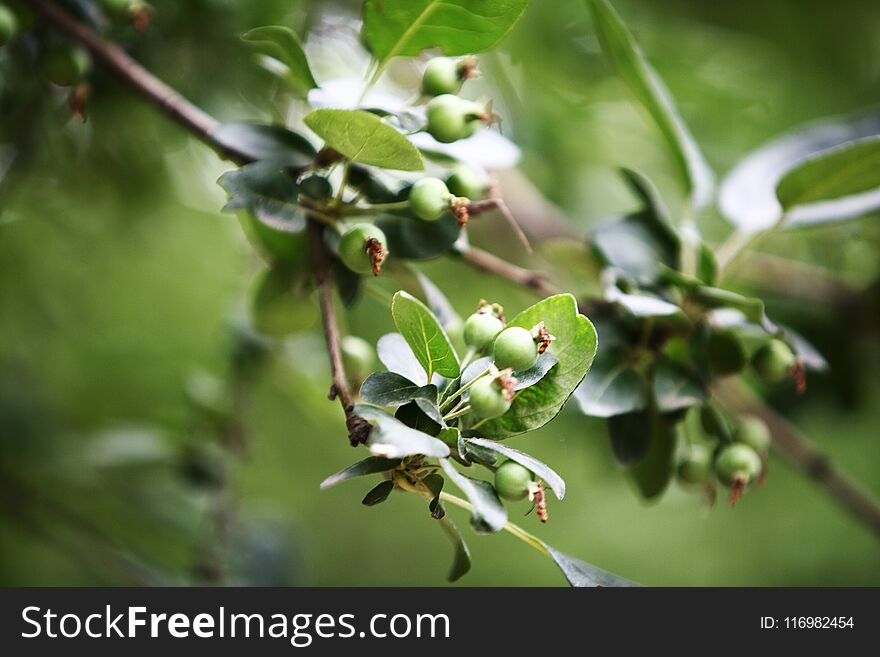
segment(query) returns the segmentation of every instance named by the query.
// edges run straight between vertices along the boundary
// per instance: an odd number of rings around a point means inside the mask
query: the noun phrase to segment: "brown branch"
[[[471,266],[481,271],[493,274],[506,279],[516,284],[528,287],[543,296],[551,296],[559,292],[555,287],[548,283],[545,275],[513,264],[493,254],[478,248],[471,247],[461,253],[462,260]]]
[[[869,494],[836,470],[828,457],[820,451],[792,425],[765,404],[739,382],[728,381],[718,386],[718,393],[721,402],[738,412],[758,416],[766,422],[771,431],[773,445],[782,456],[811,479],[857,518],[872,528],[875,533],[880,537],[880,504]]]

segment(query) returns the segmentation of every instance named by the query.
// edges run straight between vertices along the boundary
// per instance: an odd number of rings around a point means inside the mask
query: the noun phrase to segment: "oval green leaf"
[[[448,337],[436,318],[423,303],[408,293],[401,291],[395,294],[392,301],[392,316],[399,332],[406,341],[415,357],[422,366],[429,382],[434,372],[451,379],[461,374],[458,357]]]
[[[642,375],[616,358],[614,352],[608,352],[604,351],[596,360],[587,376],[574,392],[574,397],[582,414],[593,417],[611,417],[643,410],[648,403],[647,384]]]
[[[411,171],[423,170],[424,166],[420,153],[406,137],[374,114],[362,110],[320,109],[311,112],[303,119],[306,125],[325,141],[327,145],[353,161],[388,169]]]

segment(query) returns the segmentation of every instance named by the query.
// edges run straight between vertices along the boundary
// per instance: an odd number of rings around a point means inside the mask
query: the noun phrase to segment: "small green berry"
[[[529,490],[529,486],[534,480],[534,475],[526,468],[520,464],[508,459],[498,467],[495,473],[494,483],[496,491],[500,497],[513,501],[517,501],[525,498],[528,494]]]
[[[72,86],[81,80],[88,72],[91,66],[91,59],[89,54],[83,47],[64,45],[50,48],[43,53],[41,64],[44,75],[52,82],[60,86]]]
[[[340,344],[343,359],[343,363],[347,376],[353,380],[362,381],[372,372],[376,364],[375,349],[365,340],[356,336],[349,335],[342,338]]]
[[[487,175],[465,164],[458,164],[452,170],[446,181],[447,186],[453,195],[470,199],[477,199],[485,195],[489,187],[489,180]]]
[[[351,225],[339,241],[339,258],[352,271],[359,274],[366,274],[371,273],[378,275],[381,263],[387,252],[385,246],[387,242],[384,232],[373,224],[363,223]]]
[[[779,339],[773,339],[754,353],[752,360],[752,366],[757,375],[764,381],[771,384],[780,383],[788,376],[789,372],[796,362],[796,358],[788,345]]]
[[[703,484],[707,483],[711,480],[713,475],[712,466],[712,456],[710,451],[705,445],[692,445],[677,466],[677,476],[680,482],[687,484]]]
[[[490,312],[477,312],[468,317],[464,326],[464,340],[467,345],[479,351],[483,351],[491,345],[500,332],[504,329],[504,325],[499,318]]]
[[[511,402],[507,400],[504,390],[493,378],[486,376],[476,381],[470,388],[469,395],[469,401],[473,414],[479,418],[488,419],[494,418],[504,414],[510,408]]]
[[[739,336],[731,330],[713,330],[708,340],[708,355],[709,367],[712,373],[717,376],[722,376],[735,374],[741,371],[747,363],[747,355],[745,346]]]
[[[715,461],[715,469],[719,479],[724,485],[729,487],[734,486],[743,487],[758,478],[763,468],[762,460],[756,451],[748,445],[740,443],[734,443],[722,449]]]
[[[515,372],[529,369],[534,365],[538,357],[538,347],[529,330],[519,327],[510,327],[503,330],[496,338],[494,344],[494,362],[496,367],[501,370],[509,368]]]
[[[4,5],[0,4],[0,47],[4,46],[13,40],[18,33],[20,27],[18,19],[14,12]]]
[[[746,444],[760,454],[766,454],[771,444],[771,433],[769,428],[765,422],[760,418],[753,416],[745,416],[741,421],[735,433],[735,437],[736,441]]]
[[[443,94],[432,99],[429,103],[426,110],[427,125],[426,129],[438,142],[449,143],[471,136],[475,131],[485,113],[484,109],[475,103],[464,100],[452,94]]]
[[[427,177],[419,180],[412,186],[409,196],[409,203],[412,210],[419,218],[428,221],[435,221],[449,211],[453,197],[443,181],[437,178]]]
[[[333,196],[333,188],[328,179],[323,176],[317,175],[310,175],[299,181],[299,192],[310,199],[318,201],[327,201]]]
[[[434,58],[427,63],[422,80],[422,94],[429,96],[438,96],[446,94],[454,94],[458,92],[462,82],[459,72],[458,64],[453,60],[446,58]]]

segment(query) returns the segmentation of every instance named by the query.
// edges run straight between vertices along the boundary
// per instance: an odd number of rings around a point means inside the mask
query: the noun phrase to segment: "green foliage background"
[[[260,264],[232,216],[218,214],[224,198],[213,179],[228,167],[99,71],[88,124],[68,123],[63,96],[27,120],[0,124],[0,143],[19,130],[33,131],[25,160],[0,185],[0,584],[114,584],[131,582],[132,566],[118,567],[112,555],[122,553],[161,581],[186,582],[207,529],[206,495],[185,483],[177,466],[99,467],[111,456],[107,433],[136,429],[155,432],[175,464],[186,437],[183,386],[194,369],[222,374],[229,345],[228,320],[241,316]],[[879,585],[880,559],[876,537],[785,463],[772,456],[767,486],[749,494],[737,508],[702,512],[699,498],[673,487],[656,506],[642,505],[615,466],[603,423],[568,411],[541,431],[509,441],[556,467],[569,483],[567,500],[551,505],[551,522],[535,532],[559,549],[648,585]],[[231,544],[238,582],[328,585],[438,585],[444,583],[450,549],[418,500],[400,495],[378,508],[362,508],[358,501],[374,482],[353,482],[320,493],[321,479],[365,454],[348,448],[339,406],[325,401],[329,377],[320,336],[304,334],[272,366],[255,389],[249,453],[233,481],[241,523]],[[615,3],[668,85],[712,165],[723,173],[754,146],[804,121],[880,103],[880,6],[870,0],[836,3],[833,12],[820,0],[747,0],[737,3],[629,0]],[[483,58],[484,88],[496,97],[505,133],[523,147],[525,174],[582,229],[636,205],[613,170],[621,164],[646,170],[664,189],[676,189],[660,140],[603,61],[581,0],[536,1],[499,52]],[[874,219],[775,237],[765,249],[829,272],[860,293],[845,307],[798,280],[757,287],[751,276],[739,285],[767,297],[770,311],[812,339],[832,362],[833,374],[813,378],[804,398],[780,392],[771,400],[860,484],[880,496],[878,305],[878,222]],[[137,59],[221,120],[266,118],[274,83],[252,65],[250,51],[236,36],[261,24],[289,24],[303,31],[329,14],[342,21],[358,3],[204,0],[184,3],[158,0],[155,26],[143,37],[120,31]],[[562,585],[556,567],[510,537],[469,537],[475,566],[463,584]],[[527,292],[446,261],[424,267],[462,313],[483,297],[499,301],[514,313],[533,301]],[[349,324],[371,342],[392,328],[390,313],[364,298],[350,314]],[[474,227],[473,240],[493,244],[501,224],[494,217]],[[720,240],[727,230],[719,219],[707,222],[709,240]],[[521,259],[514,240],[497,248]],[[794,293],[817,293],[808,303]]]

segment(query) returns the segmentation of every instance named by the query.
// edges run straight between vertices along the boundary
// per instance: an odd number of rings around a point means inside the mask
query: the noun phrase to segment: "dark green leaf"
[[[374,455],[394,459],[421,454],[426,456],[445,457],[449,455],[450,451],[447,445],[432,436],[412,428],[377,407],[358,403],[355,410],[357,414],[374,424],[367,441],[366,445]]]
[[[366,506],[373,506],[381,503],[385,501],[391,493],[394,487],[394,483],[390,480],[386,480],[381,482],[368,492],[362,501],[362,504]]]
[[[267,162],[256,162],[223,174],[217,182],[231,196],[223,211],[243,210],[247,212],[266,227],[276,231],[288,233],[298,233],[304,230],[306,224],[305,216],[298,204],[298,187],[292,178],[275,164]]]
[[[398,408],[394,416],[409,427],[432,436],[439,436],[444,427],[442,423],[439,423],[425,413],[417,402],[413,401]]]
[[[383,216],[375,222],[386,234],[388,250],[397,258],[412,260],[423,260],[437,257],[449,251],[462,234],[456,217],[449,214],[436,221],[428,222],[409,216]]]
[[[422,481],[431,492],[433,497],[429,505],[429,509],[432,515],[436,519],[442,519],[445,515],[445,510],[440,501],[440,494],[443,488],[445,482],[442,476],[435,473],[431,473],[423,478]]]
[[[520,313],[509,322],[509,326],[518,326],[530,329],[543,320],[547,330],[558,339],[552,342],[548,350],[559,362],[539,382],[518,392],[510,408],[504,415],[481,426],[479,431],[489,438],[501,439],[539,428],[554,418],[588,371],[595,355],[597,346],[596,331],[589,319],[578,313],[575,298],[567,294],[560,294],[545,299]]]
[[[847,117],[825,120],[808,124],[772,141],[749,154],[726,177],[720,190],[719,205],[723,215],[740,230],[747,233],[759,232],[774,227],[783,215],[783,207],[776,195],[776,188],[783,176],[817,154],[853,141],[880,135],[880,114],[874,112]],[[845,199],[812,204],[793,209],[787,214],[786,227],[807,225],[859,216],[878,208],[877,195],[868,195],[870,198]]]
[[[741,312],[749,320],[759,325],[763,325],[766,321],[764,302],[759,298],[747,297],[725,289],[705,286],[698,286],[692,290],[693,299],[709,308],[732,308]]]
[[[648,401],[647,386],[644,377],[635,370],[629,367],[612,352],[605,351],[598,356],[589,373],[574,392],[574,397],[583,414],[594,417],[611,417],[642,410],[646,407]]]
[[[555,471],[545,464],[532,456],[494,441],[477,438],[470,438],[465,440],[469,444],[474,445],[497,452],[505,457],[522,465],[548,484],[558,499],[563,500],[565,493],[565,482]]]
[[[453,563],[447,577],[449,582],[453,582],[459,579],[469,571],[471,567],[471,560],[469,550],[460,533],[456,526],[448,516],[444,515],[440,520],[441,527],[449,538],[453,544],[455,552]]]
[[[470,438],[475,437],[476,432],[468,430],[459,434],[457,451],[460,458],[466,466],[477,463],[490,467],[494,467],[498,460],[498,454],[496,451],[484,448],[469,442]]]
[[[647,412],[639,414],[641,419],[640,428],[631,427],[632,431],[640,431],[648,437],[647,449],[641,459],[630,466],[629,473],[644,498],[649,500],[657,498],[663,493],[672,477],[674,470],[674,457],[676,442],[675,428],[662,417],[655,413]]]
[[[361,386],[360,395],[366,402],[380,406],[390,406],[394,407],[402,405],[416,399],[423,399],[436,403],[437,395],[437,389],[434,385],[419,386],[402,376],[393,372],[375,372],[368,377]]]
[[[507,512],[497,495],[493,486],[487,482],[471,478],[461,474],[447,459],[440,459],[440,463],[445,473],[465,495],[472,505],[471,525],[479,533],[496,533],[502,529],[507,522]]]
[[[421,386],[427,384],[426,375],[411,349],[402,335],[398,333],[390,333],[381,337],[377,343],[377,352],[379,359],[389,371],[396,373],[409,380],[415,382]]]
[[[395,56],[414,56],[429,48],[439,48],[447,55],[462,55],[476,53],[492,48],[513,28],[527,7],[529,0],[365,0],[363,36],[377,60],[382,65]]]
[[[680,245],[679,241],[653,212],[647,210],[601,224],[592,235],[592,244],[606,264],[622,270],[639,282],[645,284],[650,284],[656,281],[661,271],[661,264],[676,269],[679,261]]]
[[[436,318],[424,304],[408,293],[400,291],[395,294],[392,301],[392,316],[398,330],[409,345],[415,357],[423,367],[429,381],[434,373],[451,378],[456,377],[461,373],[458,357],[448,337]]]
[[[680,367],[664,361],[657,366],[654,373],[653,383],[656,406],[661,413],[671,412],[697,405],[701,405],[706,400],[708,393],[705,387],[694,375]]]
[[[639,585],[598,568],[592,565],[558,551],[546,544],[542,543],[549,553],[551,557],[560,569],[572,587],[635,587]]]
[[[421,156],[418,151],[404,135],[372,113],[359,110],[319,109],[311,112],[304,119],[304,123],[326,142],[326,144],[350,160],[387,169],[418,171],[424,168]]]
[[[438,425],[445,428],[446,424],[443,419],[443,415],[439,408],[438,404],[434,401],[424,398],[416,398],[414,402],[421,412]]]
[[[322,490],[331,487],[349,479],[388,471],[397,467],[400,463],[400,459],[389,459],[375,456],[371,456],[346,468],[327,478],[319,485]]]
[[[695,208],[700,209],[710,203],[713,193],[714,177],[699,149],[678,113],[673,100],[665,86],[648,62],[626,26],[607,0],[587,0],[592,16],[595,29],[603,50],[617,73],[644,107],[659,129],[676,164],[681,178]]]
[[[242,39],[249,42],[260,52],[281,62],[286,68],[285,77],[295,91],[304,94],[309,90],[318,86],[311,71],[305,52],[298,36],[289,28],[281,26],[265,26],[251,30],[243,35]]]
[[[672,227],[672,222],[670,213],[654,183],[644,173],[628,168],[621,168],[621,173],[629,186],[642,202],[643,208],[660,221],[665,228],[668,235],[677,241],[676,235]]]
[[[782,331],[787,342],[793,349],[796,355],[800,357],[807,368],[812,370],[821,372],[828,370],[829,366],[827,361],[814,345],[792,329],[784,325],[778,324],[778,328]]]
[[[245,122],[230,122],[219,125],[211,133],[212,141],[235,156],[254,161],[270,161],[280,167],[300,169],[310,165],[315,157],[316,151],[310,142],[300,135],[284,127]]]
[[[647,410],[612,416],[608,421],[608,430],[613,452],[617,461],[623,465],[631,465],[643,457],[647,451],[650,440],[650,416]]]

